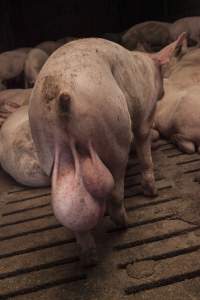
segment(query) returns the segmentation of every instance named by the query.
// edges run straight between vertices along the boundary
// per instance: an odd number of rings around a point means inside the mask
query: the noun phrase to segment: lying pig
[[[179,35],[183,32],[186,32],[187,34],[187,35],[189,46],[194,46],[192,45],[197,44],[199,47],[200,45],[200,17],[198,16],[194,17],[187,17],[180,19],[173,23],[170,29],[170,33],[172,40],[176,40]]]
[[[12,89],[8,90],[2,91],[0,93],[0,129],[2,125],[9,116],[10,114],[14,112],[19,108],[24,105],[29,103],[29,100],[32,89],[15,89],[11,90]]]
[[[161,101],[159,101],[156,112],[155,124],[155,128],[159,131],[161,135],[170,140],[177,145],[180,150],[187,153],[194,153],[196,149],[200,153],[200,89],[200,85],[193,85],[189,87],[184,89],[178,88],[174,82],[170,80],[165,80],[165,95]]]
[[[74,41],[58,49],[48,60],[40,72],[32,93],[29,108],[29,116],[32,135],[35,144],[42,169],[52,182],[52,206],[57,219],[65,226],[73,231],[82,250],[82,257],[84,264],[89,265],[95,263],[95,243],[90,233],[104,214],[107,206],[111,217],[117,224],[127,225],[127,218],[124,205],[124,178],[132,136],[132,129],[134,134],[136,148],[141,165],[142,183],[145,195],[154,196],[156,192],[151,153],[150,133],[157,101],[163,94],[163,89],[160,66],[168,61],[176,47],[182,42],[183,35],[178,40],[158,53],[153,55],[137,52],[130,52],[121,46],[106,40],[93,38]]]
[[[25,86],[26,88],[33,87],[37,78],[38,75],[42,67],[48,58],[48,54],[44,51],[40,49],[36,48],[33,48],[29,53],[25,63],[25,72],[24,70],[25,76]]]
[[[19,76],[23,73],[25,62],[26,59],[28,54],[28,51],[20,49],[17,50],[9,51],[1,53],[0,56],[0,87],[2,87],[4,89],[6,82],[7,81],[11,79],[15,78]]]
[[[10,115],[1,128],[0,133],[0,164],[3,169],[8,173],[17,181],[25,185],[35,187],[44,186],[48,186],[50,182],[49,178],[44,174],[40,167],[35,148],[31,135],[28,116],[28,107],[27,105],[20,108],[15,112]]]
[[[200,49],[198,48],[193,48],[195,49],[184,51],[186,50],[180,49],[180,50],[176,56],[172,59],[170,64],[166,68],[164,76],[170,78],[170,80],[180,88],[185,88],[192,85],[200,83]]]
[[[169,23],[160,22],[154,21],[148,21],[146,22],[137,24],[132,27],[126,32],[122,35],[121,44],[128,49],[131,50],[137,49],[139,47],[143,47],[145,51],[149,52],[153,52],[159,50],[164,46],[165,46],[170,43],[171,40],[170,35],[170,28],[171,24]]]
[[[51,55],[54,51],[62,45],[62,41],[47,41],[43,42],[37,45],[35,48],[38,48],[42,50],[48,54],[46,55]]]

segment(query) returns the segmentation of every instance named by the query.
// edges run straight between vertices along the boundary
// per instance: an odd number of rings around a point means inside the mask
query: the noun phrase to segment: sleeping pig
[[[148,21],[146,22],[137,24],[132,27],[122,35],[121,42],[121,44],[125,47],[130,50],[134,50],[139,48],[140,47],[144,48],[144,50],[148,52],[152,52],[160,50],[163,46],[165,46],[170,43],[171,40],[170,35],[170,28],[171,24],[169,23],[160,22],[154,21]]]
[[[49,177],[47,177],[41,169],[39,163],[36,152],[31,135],[29,122],[28,115],[28,105],[19,108],[8,117],[5,121],[1,128],[0,133],[0,164],[3,169],[8,173],[17,181],[22,184],[29,186],[35,187],[44,186],[48,186],[50,183]]]
[[[4,52],[0,54],[0,90],[2,90],[6,88],[6,83],[7,81],[18,77],[23,73],[25,62],[26,59],[29,51],[29,48],[20,48],[20,49]]]
[[[163,99],[159,101],[156,112],[155,125],[156,129],[160,132],[160,134],[166,138],[171,140],[182,151],[189,154],[195,152],[196,150],[200,153],[200,89],[200,85],[194,85],[184,88],[186,89],[180,88],[170,80],[165,80],[165,95]]]
[[[174,59],[171,59],[171,63],[169,64],[164,72],[164,76],[170,79],[174,83],[181,88],[185,88],[190,86],[196,84],[200,83],[200,49],[198,48],[192,48],[194,49],[189,48],[186,50],[181,48],[177,54],[177,55],[172,58]]]
[[[158,104],[156,112],[155,125],[155,129],[163,136],[175,143],[181,151],[188,153],[192,153],[196,150],[200,152],[200,134],[199,130],[200,126],[200,97],[199,99],[200,91],[200,48],[189,50],[183,53],[181,48],[178,53],[171,61],[171,63],[166,70],[168,74],[168,79],[165,80],[164,86],[165,94],[162,100]]]
[[[128,222],[124,205],[124,178],[130,147],[134,133],[135,144],[141,166],[142,184],[145,195],[156,196],[156,192],[151,153],[150,133],[156,107],[156,101],[163,96],[163,87],[160,66],[167,63],[173,52],[183,39],[183,34],[177,41],[165,48],[161,52],[151,55],[138,52],[131,52],[112,42],[101,39],[92,38],[77,40],[63,46],[50,56],[40,73],[32,92],[29,109],[29,116],[32,135],[42,170],[51,180],[52,186],[52,206],[57,219],[65,226],[73,231],[82,250],[81,255],[84,265],[90,265],[96,262],[96,249],[94,240],[90,232],[97,224],[103,216],[107,207],[112,219],[118,224],[125,226]]]
[[[170,33],[172,40],[176,40],[179,35],[183,32],[186,32],[189,45],[190,46],[197,44],[199,48],[200,44],[200,17],[198,16],[194,16],[196,17],[188,17],[182,18],[173,23],[171,27],[170,28]]]
[[[9,116],[11,114],[16,111],[20,107],[29,103],[29,100],[32,89],[8,89],[10,90],[1,91],[0,94],[0,129],[2,125]]]
[[[58,40],[60,41],[46,41],[39,44],[34,48],[36,48],[40,49],[47,53],[47,55],[51,55],[54,51],[62,45],[62,40]]]
[[[26,88],[30,88],[34,86],[35,82],[40,71],[42,67],[46,61],[48,57],[48,55],[46,52],[42,50],[37,48],[33,48],[29,53],[25,63],[25,71],[24,69],[25,77],[25,86]]]

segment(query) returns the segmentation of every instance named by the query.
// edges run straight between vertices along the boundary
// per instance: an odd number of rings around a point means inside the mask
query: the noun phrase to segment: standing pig
[[[42,50],[37,48],[33,48],[29,53],[25,63],[25,87],[28,88],[33,87],[37,78],[38,75],[41,69],[48,58],[48,54]]]
[[[170,35],[170,28],[171,24],[169,23],[160,22],[154,21],[148,21],[146,22],[137,24],[132,27],[126,32],[122,35],[121,44],[128,49],[131,50],[137,49],[139,47],[143,47],[145,51],[149,52],[153,52],[159,50],[164,46],[165,46],[170,43],[171,40]]]
[[[199,47],[200,45],[200,17],[198,16],[195,17],[187,17],[180,19],[173,23],[170,29],[170,33],[172,40],[176,40],[177,38],[182,32],[186,32],[187,34],[188,42],[190,46],[192,46],[196,43]]]
[[[1,91],[0,94],[0,129],[2,125],[11,113],[15,112],[20,107],[29,103],[29,101],[32,89],[8,89],[10,90]]]
[[[142,185],[146,195],[152,196],[156,194],[151,153],[150,132],[156,106],[156,100],[162,96],[163,90],[160,65],[166,63],[174,50],[183,41],[181,36],[179,40],[164,49],[160,52],[151,56],[138,52],[130,52],[119,45],[102,39],[81,39],[65,45],[59,49],[50,57],[38,76],[31,98],[29,109],[30,126],[40,162],[40,166],[47,176],[51,177],[52,185],[52,204],[55,215],[60,222],[74,232],[77,240],[81,247],[83,263],[87,265],[95,263],[95,243],[90,233],[102,217],[107,206],[111,217],[117,224],[126,225],[127,219],[124,204],[124,179],[133,130],[136,148],[141,165]]]
[[[12,176],[15,180],[24,185],[34,187],[43,186],[47,186],[51,183],[49,179],[43,172],[40,167],[35,148],[31,135],[28,114],[28,107],[27,105],[18,109],[9,116],[6,120],[1,128],[0,133],[0,164],[3,169]]]
[[[16,50],[4,52],[0,54],[0,84],[3,88],[4,90],[4,83],[9,80],[20,76],[23,73],[26,57],[27,59],[28,51],[20,49],[18,50]]]

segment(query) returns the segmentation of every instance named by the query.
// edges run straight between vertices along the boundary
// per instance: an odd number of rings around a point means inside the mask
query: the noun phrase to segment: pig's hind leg
[[[151,148],[152,130],[152,126],[154,118],[154,112],[152,112],[152,113],[148,120],[144,121],[139,124],[134,124],[136,125],[133,129],[135,141],[135,145],[138,158],[140,163],[142,180],[141,181],[143,189],[144,195],[149,196],[156,196],[157,194],[157,190],[155,186],[154,169],[152,159]]]
[[[89,232],[82,232],[80,233],[75,233],[76,238],[77,242],[80,247],[81,255],[80,253],[80,258],[82,266],[86,267],[90,267],[94,266],[98,263],[98,259],[97,255],[96,246],[94,239],[91,233]]]

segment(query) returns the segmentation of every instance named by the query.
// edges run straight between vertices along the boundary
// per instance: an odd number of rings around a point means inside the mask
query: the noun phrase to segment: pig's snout
[[[92,151],[91,156],[82,159],[77,152],[74,146],[71,147],[74,148],[69,151],[71,154],[62,151],[56,151],[52,179],[52,200],[54,213],[59,221],[65,226],[75,232],[85,232],[90,230],[95,227],[104,214],[106,206],[106,199],[112,191],[114,186],[114,181],[112,175],[96,154]]]

